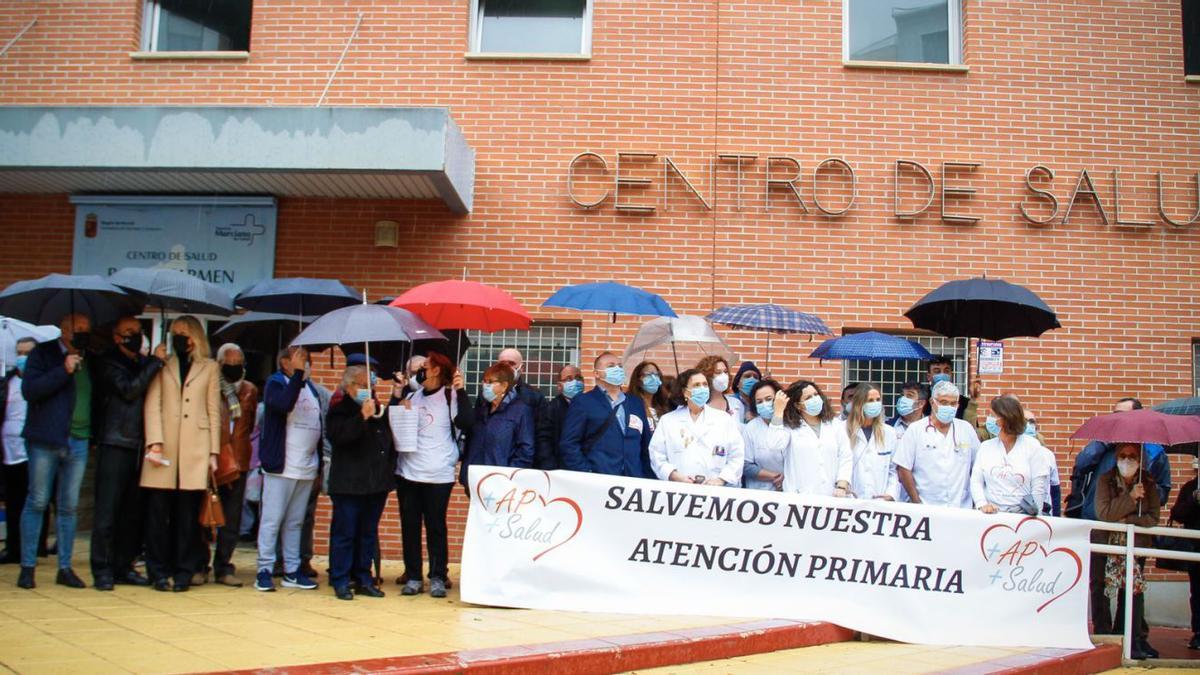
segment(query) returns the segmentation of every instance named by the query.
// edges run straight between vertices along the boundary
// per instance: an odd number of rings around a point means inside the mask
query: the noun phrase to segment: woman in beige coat
[[[215,469],[220,442],[219,368],[211,356],[207,337],[199,321],[193,317],[183,316],[173,320],[171,327],[171,357],[149,386],[145,400],[145,421],[146,453],[139,484],[147,489],[146,540],[146,567],[155,590],[166,591],[173,577],[175,591],[187,591],[194,574],[202,570],[207,557],[199,521],[199,513],[211,470]]]

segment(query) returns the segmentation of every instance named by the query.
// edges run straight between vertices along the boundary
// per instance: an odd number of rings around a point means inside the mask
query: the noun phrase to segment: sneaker
[[[434,598],[445,598],[447,594],[444,580],[440,579],[431,579],[431,586],[430,595]]]
[[[254,586],[257,591],[266,592],[272,592],[276,590],[272,576],[271,570],[264,568],[265,569],[260,569],[256,576],[256,580]]]
[[[310,579],[303,571],[299,570],[293,573],[284,575],[282,582],[282,586],[286,588],[294,588],[306,590],[312,590],[317,588],[318,584]]]
[[[408,580],[405,584],[400,593],[405,596],[413,596],[421,593],[423,589],[423,584],[421,580]]]

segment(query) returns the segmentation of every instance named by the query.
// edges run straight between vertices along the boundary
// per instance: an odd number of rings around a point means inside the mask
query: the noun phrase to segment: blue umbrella
[[[927,360],[932,358],[931,354],[918,343],[896,336],[871,331],[847,335],[827,340],[817,347],[809,356],[824,360]]]
[[[356,291],[337,280],[305,278],[280,278],[261,281],[238,294],[235,300],[237,305],[252,311],[281,313],[293,316],[321,315],[340,308],[360,303],[360,297]]]
[[[16,282],[0,292],[0,314],[38,325],[57,324],[68,314],[75,313],[89,316],[93,325],[102,325],[124,316],[139,314],[143,307],[123,290],[97,275],[75,275],[51,274],[37,279]]]
[[[827,326],[818,316],[772,304],[722,306],[705,317],[709,322],[738,328],[764,331],[768,332],[764,365],[769,368],[770,333],[788,334],[788,333],[832,335],[832,331]]]
[[[612,314],[614,323],[616,313],[636,315],[678,317],[665,300],[656,294],[634,287],[612,281],[582,284],[563,287],[541,304],[545,307],[558,307],[589,311],[599,311]]]
[[[1183,398],[1165,402],[1154,405],[1153,409],[1167,414],[1180,415],[1200,415],[1200,397],[1191,397],[1189,398]]]
[[[118,270],[109,276],[109,282],[137,296],[144,298],[144,304],[157,307],[161,309],[187,313],[213,314],[224,316],[230,315],[234,309],[233,297],[227,291],[216,285],[182,272],[170,269],[140,268],[131,267]]]

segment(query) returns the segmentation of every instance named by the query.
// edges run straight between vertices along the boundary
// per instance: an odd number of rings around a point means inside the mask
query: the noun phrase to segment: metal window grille
[[[489,333],[474,331],[467,332],[472,345],[459,364],[464,373],[468,391],[477,391],[484,371],[495,363],[500,352],[506,348],[517,348],[525,359],[521,378],[548,396],[555,396],[558,370],[565,365],[579,365],[581,328],[579,324],[542,324],[534,323],[529,330],[508,330]]]
[[[926,363],[919,361],[901,361],[895,360],[873,361],[848,360],[843,362],[843,386],[853,382],[871,383],[879,387],[883,397],[886,413],[889,417],[894,414],[894,402],[902,393],[902,386],[907,381],[926,382]],[[934,355],[944,355],[954,361],[954,381],[961,391],[966,392],[968,339],[921,335],[900,335],[905,338],[918,342]],[[830,399],[836,399],[841,392],[829,392]]]

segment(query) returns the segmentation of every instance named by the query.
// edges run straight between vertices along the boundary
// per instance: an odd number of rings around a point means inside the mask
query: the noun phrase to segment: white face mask
[[[411,391],[416,392],[417,390],[422,388],[422,384],[418,382],[415,374],[410,374],[408,382],[408,387]]]
[[[1130,459],[1119,459],[1117,462],[1118,470],[1121,476],[1125,478],[1132,478],[1138,471],[1140,464],[1138,461]]]
[[[713,376],[713,389],[719,392],[725,392],[729,385],[729,375],[726,373],[721,373]]]

